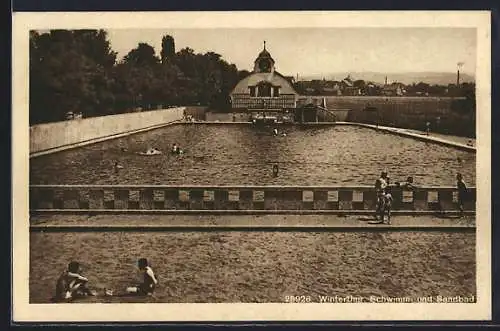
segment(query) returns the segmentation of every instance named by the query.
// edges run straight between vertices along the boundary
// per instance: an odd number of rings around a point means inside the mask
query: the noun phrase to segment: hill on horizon
[[[299,80],[309,80],[318,79],[335,80],[339,81],[350,75],[353,80],[362,80],[369,81],[381,84],[384,84],[386,75],[388,83],[399,82],[407,85],[409,84],[423,82],[432,85],[442,85],[455,84],[457,76],[456,73],[448,72],[416,72],[394,73],[364,72],[336,72],[338,73],[316,74],[299,76]],[[475,82],[475,79],[473,75],[465,73],[460,73],[460,83],[469,82]]]

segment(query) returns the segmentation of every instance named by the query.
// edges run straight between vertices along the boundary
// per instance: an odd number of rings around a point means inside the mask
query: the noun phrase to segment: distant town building
[[[350,96],[361,95],[361,89],[358,87],[354,86],[354,83],[350,75],[349,75],[340,82],[341,94],[344,95]]]
[[[385,85],[382,89],[382,94],[385,96],[401,96],[405,94],[406,93],[404,85],[400,83],[393,83],[389,85]]]

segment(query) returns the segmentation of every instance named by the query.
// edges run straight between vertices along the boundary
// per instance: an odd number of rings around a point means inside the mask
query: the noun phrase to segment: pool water
[[[260,128],[249,125],[229,125],[180,124],[128,136],[36,158],[30,160],[30,184],[119,184],[212,185],[372,185],[382,170],[387,169],[392,181],[402,181],[408,176],[413,176],[416,185],[445,186],[455,186],[455,174],[461,171],[467,184],[471,186],[475,185],[475,153],[458,150],[454,148],[379,132],[371,129],[351,126],[307,127],[282,127],[287,136],[274,136],[271,128]],[[137,155],[150,147],[154,147],[163,151],[163,155],[153,156]],[[187,152],[183,155],[171,155],[169,151],[174,142]],[[279,164],[279,175],[274,177],[272,171],[273,164]],[[114,167],[115,161],[124,168],[118,169]]]

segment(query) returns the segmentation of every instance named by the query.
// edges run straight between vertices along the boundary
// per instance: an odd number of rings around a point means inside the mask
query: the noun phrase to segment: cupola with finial
[[[254,63],[254,72],[258,73],[262,73],[269,72],[269,73],[274,72],[274,65],[275,61],[274,60],[266,49],[266,41],[264,41],[264,45],[263,49],[259,54],[257,58]]]

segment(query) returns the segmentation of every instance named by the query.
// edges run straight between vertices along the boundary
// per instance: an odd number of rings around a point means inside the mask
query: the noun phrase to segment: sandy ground
[[[46,233],[34,232],[30,234],[30,303],[48,303],[54,292],[55,280],[70,260],[76,259],[84,263],[84,274],[89,277],[94,289],[112,288],[117,293],[136,281],[135,263],[140,256],[149,258],[160,282],[154,297],[145,298],[101,297],[85,299],[85,302],[282,302],[290,295],[307,295],[316,303],[321,295],[386,296],[475,295],[475,232],[470,232],[408,231],[386,232],[366,232],[272,232],[261,231],[195,232],[127,232]]]

